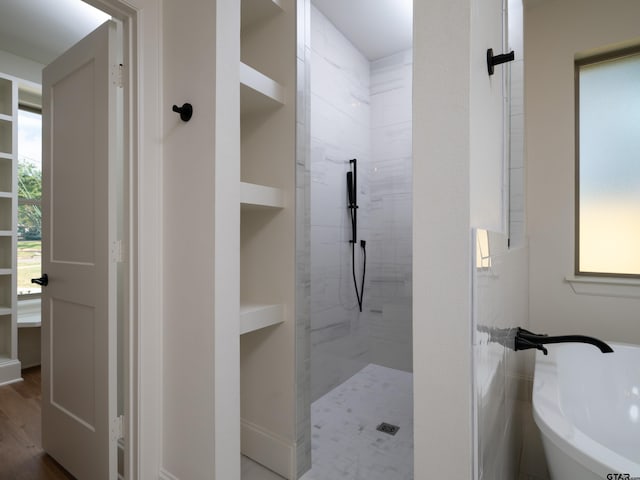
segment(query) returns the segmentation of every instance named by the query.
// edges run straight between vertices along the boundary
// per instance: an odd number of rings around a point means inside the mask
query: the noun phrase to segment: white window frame
[[[640,54],[640,45],[630,47],[574,60],[575,102],[575,212],[574,275],[566,278],[576,293],[597,294],[604,294],[608,296],[618,296],[633,297],[640,296],[640,289],[636,294],[636,286],[640,288],[640,274],[630,274],[610,272],[580,271],[580,131],[580,67],[623,58]],[[604,286],[607,293],[593,293],[593,287],[596,283]],[[622,295],[614,293],[622,285],[632,289]],[[603,292],[599,286],[596,292]],[[625,280],[622,284],[619,280]]]

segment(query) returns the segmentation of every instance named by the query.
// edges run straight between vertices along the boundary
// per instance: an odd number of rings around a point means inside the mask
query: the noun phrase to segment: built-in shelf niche
[[[13,264],[12,253],[12,238],[9,236],[0,236],[0,270],[7,269],[11,269]]]
[[[2,313],[2,309],[0,306],[0,363],[3,363],[5,361],[10,360],[11,356],[10,354],[11,350],[12,328],[12,318],[9,311],[8,315]]]
[[[241,304],[240,309],[240,333],[241,335],[265,328],[284,322],[284,305]]]
[[[282,11],[281,0],[241,0],[241,31],[245,31],[263,23],[271,17],[276,15]]]
[[[12,210],[12,197],[0,197],[0,231],[12,231],[12,217],[13,219]]]
[[[4,115],[0,115],[0,153],[4,153],[8,154],[13,151],[13,137],[12,128],[13,124],[11,120]]]
[[[8,117],[12,117],[13,103],[12,104],[13,97],[13,83],[10,79],[0,78],[0,114]]]
[[[11,289],[12,276],[10,270],[8,274],[5,272],[4,274],[0,273],[0,315],[10,314],[12,310],[12,300],[11,296],[12,288]]]
[[[240,92],[241,116],[277,108],[284,104],[284,89],[279,83],[246,64],[240,63],[239,72],[241,87]]]
[[[11,156],[7,154],[0,153],[0,193],[12,191],[13,167],[13,162]]]
[[[0,74],[0,384],[16,381],[20,379],[20,363],[17,356],[16,299],[15,274],[17,225],[15,224],[17,204],[17,185],[14,177],[17,159],[16,150],[17,90],[17,86],[14,80],[10,77]]]
[[[295,195],[295,101],[296,57],[292,42],[296,40],[296,26],[297,12],[295,0],[241,0],[240,57],[238,61],[240,87],[241,143],[240,188],[240,339],[241,415],[242,419],[241,446],[242,453],[286,478],[298,478],[293,455],[296,443],[293,414],[295,410],[294,395],[283,395],[282,392],[295,392],[295,376],[292,351],[295,347],[294,319],[295,305],[295,282],[293,261],[295,249],[294,199]]]

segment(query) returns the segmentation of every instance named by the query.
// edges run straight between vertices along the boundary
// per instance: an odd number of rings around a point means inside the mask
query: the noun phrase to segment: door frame
[[[162,174],[161,114],[159,100],[161,96],[161,3],[157,0],[82,0],[122,22],[123,28],[124,140],[124,210],[126,230],[123,249],[127,275],[123,340],[124,406],[124,475],[127,480],[157,478],[161,459],[161,392],[161,347],[162,309],[157,300],[157,292],[162,290],[161,272],[162,238],[161,218]]]

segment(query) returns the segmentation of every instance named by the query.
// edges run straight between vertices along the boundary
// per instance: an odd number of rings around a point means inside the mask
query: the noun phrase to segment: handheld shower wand
[[[356,240],[357,232],[357,208],[358,208],[356,200],[356,187],[354,178],[355,166],[354,168],[354,172],[347,172],[347,181],[348,203],[348,207],[350,210],[351,215],[352,233],[352,238],[349,243],[355,244]],[[356,160],[352,160],[353,163]]]

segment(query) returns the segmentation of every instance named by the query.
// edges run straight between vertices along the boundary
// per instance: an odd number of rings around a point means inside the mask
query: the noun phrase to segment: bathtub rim
[[[565,417],[561,407],[557,379],[556,347],[549,349],[549,355],[545,356],[542,352],[537,352],[535,359],[534,380],[532,396],[532,409],[534,420],[541,432],[550,442],[575,461],[604,478],[610,473],[627,473],[633,476],[640,476],[640,465],[617,453],[588,436],[575,426]],[[629,347],[640,349],[639,345],[629,344],[618,342],[608,342],[615,351],[616,347]]]

